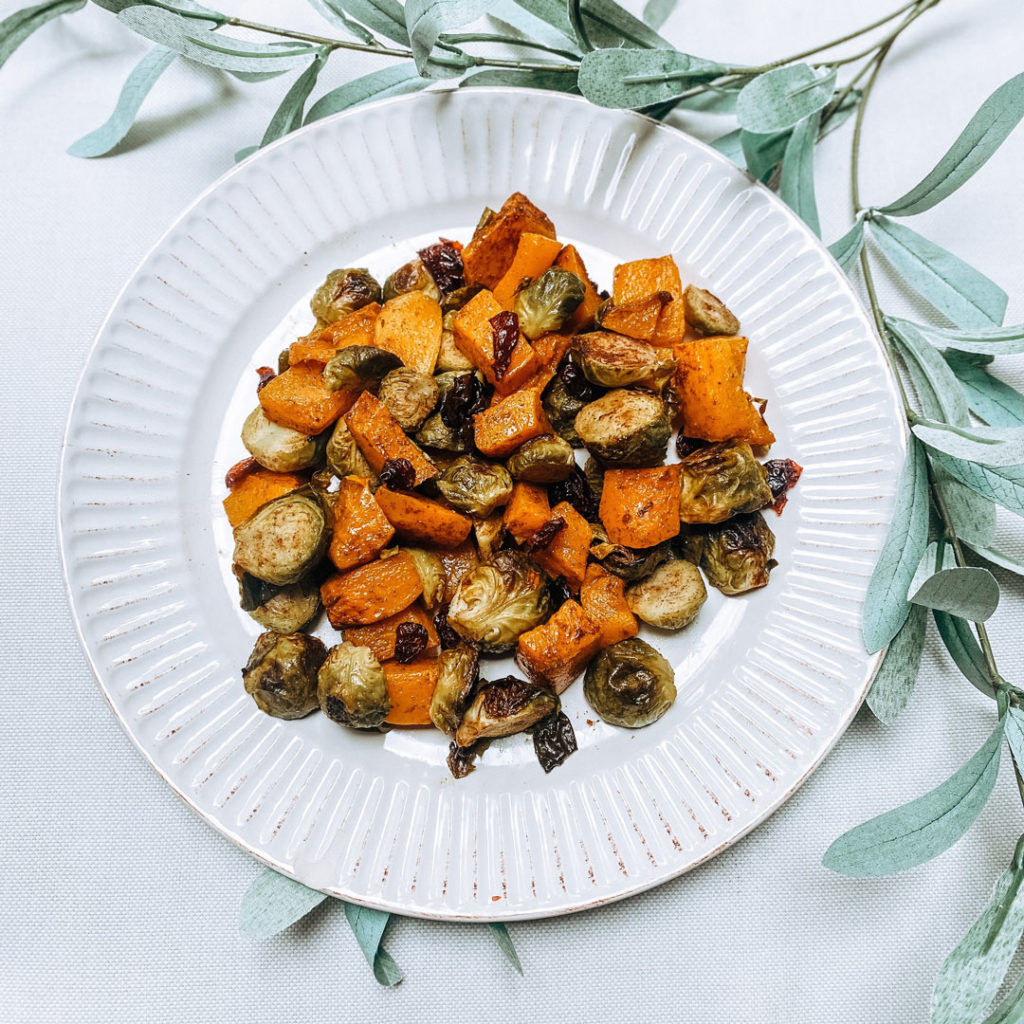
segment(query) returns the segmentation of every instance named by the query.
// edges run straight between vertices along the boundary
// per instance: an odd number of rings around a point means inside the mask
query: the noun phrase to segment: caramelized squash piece
[[[495,457],[503,457],[510,454],[529,439],[554,432],[542,405],[541,388],[528,388],[510,395],[474,416],[474,440],[477,447],[483,454]]]
[[[423,654],[429,657],[436,657],[439,650],[439,641],[433,621],[417,603],[400,612],[379,622],[363,626],[349,628],[344,631],[344,640],[354,645],[368,648],[379,662],[385,662],[394,658],[398,627],[405,623],[409,623],[423,626],[427,633],[428,642]]]
[[[522,634],[517,641],[516,664],[531,681],[551,687],[558,694],[562,693],[583,670],[601,648],[600,630],[577,602],[571,600],[565,602],[544,624]]]
[[[385,303],[376,321],[373,344],[399,357],[406,366],[433,375],[441,342],[442,328],[442,311],[437,301],[420,290],[416,290],[398,295]]]
[[[326,388],[322,375],[322,367],[317,363],[301,363],[270,380],[258,393],[258,399],[267,418],[277,424],[311,436],[323,432],[353,405],[354,395],[346,390],[331,391]]]
[[[422,592],[422,581],[412,557],[404,551],[395,555],[366,564],[329,578],[321,587],[321,598],[331,624],[336,628],[374,623],[395,615],[411,605]]]
[[[585,286],[585,297],[583,303],[576,310],[566,327],[571,330],[577,330],[591,323],[601,302],[600,296],[595,285],[590,279],[583,261],[575,247],[567,244],[560,252],[555,262],[555,266],[569,271],[581,279]]]
[[[391,661],[385,662],[382,666],[385,674],[391,707],[386,720],[388,724],[399,726],[428,726],[432,724],[429,709],[438,678],[438,663],[437,658],[422,656],[407,664]]]
[[[504,311],[492,294],[485,289],[477,293],[454,317],[453,326],[455,341],[458,348],[483,374],[494,387],[497,394],[501,396],[509,395],[523,387],[540,368],[540,364],[530,344],[521,333],[512,353],[508,368],[500,380],[495,376],[492,317]]]
[[[571,592],[578,593],[584,580],[593,531],[589,523],[567,502],[562,502],[552,508],[550,517],[562,517],[566,524],[548,544],[533,551],[530,556],[553,577],[561,577]]]
[[[580,591],[580,603],[585,613],[598,628],[600,636],[600,645],[602,649],[620,641],[638,635],[638,623],[626,600],[624,580],[592,562],[587,568],[585,579]]]
[[[472,239],[462,250],[466,284],[479,284],[491,289],[499,283],[512,264],[522,233],[528,232],[554,238],[556,234],[553,222],[523,194],[517,192],[508,197],[499,211],[479,226]]]
[[[388,520],[403,539],[445,548],[456,547],[467,539],[472,528],[472,519],[444,505],[415,493],[391,490],[382,486],[376,493],[376,499]]]
[[[660,257],[636,260],[618,265],[614,270],[613,287],[613,299],[616,304],[626,303],[644,298],[656,292],[663,291],[668,292],[672,298],[681,298],[683,291],[678,267],[671,254]]]
[[[680,529],[679,501],[680,473],[678,464],[658,467],[613,469],[606,470],[600,504],[600,517],[610,542],[630,548],[646,548],[654,546],[677,535]]]
[[[404,458],[411,463],[415,472],[415,486],[438,475],[438,469],[416,444],[410,440],[386,407],[371,393],[364,391],[359,396],[345,417],[345,423],[370,467],[379,474],[388,459]]]
[[[524,279],[530,280],[536,277],[551,266],[561,250],[561,245],[557,240],[545,235],[525,231],[519,239],[515,255],[510,266],[493,290],[496,301],[509,311],[513,308],[517,290]]]
[[[376,559],[394,536],[395,530],[384,514],[370,489],[367,478],[349,476],[342,479],[333,500],[333,527],[329,555],[336,568],[343,571]]]
[[[222,502],[230,525],[235,527],[245,520],[261,506],[274,499],[304,486],[306,482],[306,476],[292,473],[275,472],[259,467],[245,473]]]

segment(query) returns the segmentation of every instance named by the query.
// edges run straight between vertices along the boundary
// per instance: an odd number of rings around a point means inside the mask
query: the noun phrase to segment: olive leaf
[[[868,692],[866,702],[876,718],[884,724],[891,724],[904,709],[913,690],[920,664],[926,632],[927,609],[914,605],[905,622],[890,644]]]
[[[821,233],[814,186],[814,148],[817,141],[820,124],[820,110],[797,123],[790,136],[784,153],[778,194],[820,238]]]
[[[958,945],[948,956],[939,972],[931,999],[931,1024],[960,1024],[965,1021],[974,1021],[992,1001],[1000,987],[1024,932],[1024,836],[1018,842],[1010,867],[999,876],[987,906]]]
[[[329,48],[322,47],[316,54],[312,62],[295,81],[286,93],[274,114],[261,140],[260,147],[265,146],[289,133],[302,125],[305,105],[330,54]]]
[[[1000,1002],[981,1024],[1024,1024],[1024,977],[1022,975]]]
[[[996,356],[1024,353],[1024,324],[972,329],[954,328],[940,328],[914,323],[912,327],[939,348],[949,348],[968,353]],[[895,317],[885,317],[887,324],[905,325],[912,323]]]
[[[746,168],[749,174],[764,183],[770,178],[775,168],[783,158],[789,139],[789,132],[782,132],[767,134],[759,134],[740,129],[740,142]]]
[[[492,936],[504,955],[521,976],[524,972],[520,959],[508,931],[507,925],[503,923],[489,923],[488,927]]]
[[[1000,85],[984,102],[955,142],[923,180],[905,195],[881,208],[883,212],[900,216],[907,216],[920,213],[931,208],[951,194],[967,181],[998,149],[1024,116],[1024,72]]]
[[[12,14],[0,22],[0,68],[11,55],[28,37],[48,23],[61,15],[75,12],[85,6],[86,0],[53,0],[32,7],[24,8]]]
[[[997,427],[977,426],[966,428],[931,420],[920,419],[912,427],[914,434],[932,449],[962,460],[978,463],[987,467],[1016,467],[1024,463],[1024,427]]]
[[[506,86],[532,88],[564,92],[575,92],[575,75],[568,75],[564,73],[530,69],[483,69],[465,76],[459,83],[459,87]]]
[[[113,112],[103,125],[79,139],[68,148],[69,155],[80,157],[97,157],[109,152],[127,135],[144,100],[159,77],[178,55],[174,50],[157,45],[147,52],[131,72],[122,89]]]
[[[1024,468],[1014,466],[1006,467],[993,467],[963,460],[946,454],[942,451],[933,448],[930,454],[931,463],[938,466],[971,489],[995,502],[1002,507],[1020,516],[1024,516]]]
[[[635,109],[670,100],[679,96],[697,82],[718,76],[723,68],[719,64],[672,50],[622,48],[598,50],[584,54],[579,67],[579,88],[583,95],[595,105],[608,108],[626,108]]]
[[[883,254],[911,288],[955,324],[962,327],[988,327],[1002,322],[1008,300],[1005,292],[987,277],[946,250],[903,225],[881,215],[875,215],[870,221],[872,237]]]
[[[408,62],[389,66],[346,83],[326,93],[315,102],[306,114],[304,123],[308,124],[325,117],[368,101],[396,96],[422,89],[429,85],[429,80],[422,78],[414,65]]]
[[[936,349],[911,322],[893,320],[886,320],[886,326],[895,345],[904,357],[905,364],[918,395],[920,405],[927,416],[960,426],[969,426],[970,417],[966,398],[953,372]]]
[[[933,617],[943,643],[954,662],[967,680],[979,690],[988,696],[993,696],[994,688],[982,653],[969,624],[964,620],[940,611],[933,611]]]
[[[1024,395],[990,374],[974,360],[965,358],[954,350],[945,352],[945,360],[958,380],[971,411],[991,427],[1007,427],[1024,426]]]
[[[868,821],[843,834],[831,844],[823,859],[823,865],[838,873],[854,877],[872,877],[903,871],[930,860],[950,847],[963,835],[981,812],[993,789],[998,773],[1003,732],[1001,720],[979,751],[950,778],[920,798]]]
[[[366,27],[349,17],[345,12],[341,5],[334,0],[309,0],[312,7],[327,21],[332,25],[341,29],[354,38],[368,44],[376,43],[376,37]],[[404,32],[404,20],[401,24]]]
[[[909,614],[908,590],[927,544],[929,508],[927,473],[924,455],[920,445],[911,439],[898,488],[891,526],[869,584],[865,599],[863,629],[865,644],[870,653],[878,651],[894,638]]]
[[[845,272],[849,273],[852,267],[859,256],[864,244],[864,223],[862,214],[858,216],[854,223],[847,233],[828,247],[831,254]]]
[[[743,88],[737,101],[737,119],[742,129],[758,134],[769,134],[787,129],[825,107],[833,94],[836,78],[836,69],[820,72],[806,64],[793,64],[766,72],[756,77]]]
[[[447,30],[457,28],[476,20],[484,14],[487,8],[487,0],[405,0],[405,21],[415,64],[421,75],[441,78],[445,73],[430,57],[441,33]]]
[[[643,21],[656,30],[662,27],[677,7],[679,0],[646,0],[643,11]]]
[[[258,875],[243,896],[240,908],[239,933],[248,938],[265,938],[275,934],[295,923],[328,898],[327,894],[308,887],[268,867]]]
[[[391,917],[390,913],[345,902],[344,907],[346,918],[359,946],[379,983],[386,986],[393,986],[402,981],[403,977],[401,970],[382,945],[383,934]]]
[[[1014,760],[1020,770],[1024,771],[1024,711],[1015,706],[1009,705],[1004,723],[1004,729],[1008,745]]]
[[[999,604],[999,588],[995,579],[987,569],[976,567],[957,567],[942,570],[929,577],[910,598],[911,603],[951,614],[973,622],[984,622],[993,614]]]
[[[332,7],[344,11],[357,21],[394,42],[404,45],[410,44],[404,9],[396,0],[320,0]]]

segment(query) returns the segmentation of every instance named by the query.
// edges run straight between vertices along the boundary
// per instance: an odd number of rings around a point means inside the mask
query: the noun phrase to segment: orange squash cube
[[[683,289],[677,264],[671,254],[660,257],[636,260],[618,265],[614,270],[613,283],[613,299],[616,304],[625,303],[644,298],[658,291],[669,292],[672,298],[678,298],[682,296]]]
[[[510,454],[528,440],[554,431],[543,409],[540,389],[530,388],[512,394],[474,416],[474,438],[477,448],[485,455],[503,457]]]
[[[331,624],[336,628],[375,623],[401,612],[422,594],[422,582],[414,561],[408,553],[400,552],[393,556],[375,561],[332,576],[321,587],[321,598]]]
[[[530,556],[553,577],[562,577],[571,592],[578,593],[584,580],[593,531],[589,523],[567,502],[562,502],[551,509],[551,517],[562,517],[567,523],[548,544],[533,551]]]
[[[333,424],[353,404],[354,396],[346,390],[330,391],[324,384],[321,365],[317,363],[301,363],[270,380],[258,393],[258,399],[266,417],[275,423],[311,436],[321,433]]]
[[[376,623],[358,627],[349,628],[344,631],[344,640],[354,645],[368,648],[379,662],[384,662],[394,658],[398,627],[406,622],[423,626],[427,632],[428,644],[423,653],[425,656],[436,657],[439,650],[439,642],[433,621],[418,604],[413,604],[402,612]]]
[[[379,474],[388,459],[403,458],[411,463],[415,472],[415,486],[438,475],[438,469],[416,444],[410,440],[388,409],[371,393],[363,391],[345,416],[345,423],[371,468]]]
[[[522,634],[517,641],[516,664],[533,682],[551,687],[557,693],[562,693],[601,649],[600,630],[576,601],[568,600],[544,624]]]
[[[368,480],[362,477],[350,476],[342,479],[333,500],[333,527],[329,555],[336,568],[343,571],[374,560],[387,545],[395,534],[395,530],[384,514],[370,489]]]
[[[499,283],[513,262],[520,238],[525,231],[553,238],[556,234],[553,222],[524,195],[517,192],[508,197],[500,209],[478,228],[472,239],[462,250],[466,284],[480,284],[491,290]]]
[[[386,723],[397,726],[427,726],[432,725],[429,711],[431,700],[438,681],[438,663],[435,657],[420,657],[405,665],[395,661],[387,661],[382,666],[386,679],[391,708],[386,719]]]
[[[444,505],[415,493],[396,491],[381,486],[376,493],[376,499],[385,516],[403,539],[450,548],[457,546],[467,539],[472,528],[472,519]]]
[[[596,287],[589,277],[583,261],[575,247],[567,244],[560,252],[555,262],[556,266],[575,274],[582,280],[585,286],[585,295],[583,303],[576,310],[566,327],[570,330],[575,331],[591,323],[601,302],[599,294]]]
[[[580,603],[587,616],[599,629],[601,648],[638,635],[638,623],[626,600],[624,580],[592,562],[587,567],[585,579],[580,592]]]
[[[610,542],[632,548],[647,548],[678,535],[680,528],[679,504],[680,486],[680,472],[677,464],[658,467],[611,469],[605,471],[599,514]]]
[[[524,279],[533,279],[552,266],[562,247],[556,239],[540,234],[525,231],[519,239],[515,255],[510,266],[493,290],[494,298],[505,308],[511,310],[514,304],[516,292]]]
[[[506,396],[520,389],[540,368],[540,364],[529,342],[521,335],[512,353],[508,369],[499,381],[495,375],[493,361],[493,328],[489,320],[504,310],[487,289],[479,292],[462,307],[453,320],[454,337],[457,347],[483,374],[500,396]]]

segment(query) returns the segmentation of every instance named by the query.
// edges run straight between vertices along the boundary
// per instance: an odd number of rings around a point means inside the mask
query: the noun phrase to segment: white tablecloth
[[[897,878],[859,881],[837,877],[819,865],[823,850],[844,829],[927,790],[973,753],[994,724],[994,706],[959,677],[937,641],[929,645],[919,686],[902,721],[885,729],[863,711],[840,744],[792,801],[747,839],[692,874],[631,900],[589,913],[512,928],[527,973],[522,979],[507,968],[483,927],[401,920],[393,923],[386,944],[407,975],[399,989],[380,989],[363,962],[338,906],[329,904],[274,940],[253,944],[237,936],[237,904],[260,866],[197,819],[147,767],[115,723],[90,673],[71,626],[55,545],[55,478],[66,410],[93,334],[129,272],[180,209],[229,166],[235,150],[258,140],[289,79],[249,85],[176,64],[159,83],[128,139],[110,159],[84,161],[65,156],[66,145],[104,120],[143,46],[102,10],[93,7],[39,33],[0,72],[0,461],[0,997],[0,1021],[37,1022],[323,1021],[536,1020],[735,1022],[924,1022],[933,976],[982,906],[1024,823],[1006,760],[995,794],[968,837],[936,861]],[[880,80],[866,130],[865,199],[882,203],[918,180],[993,87],[1019,70],[1024,13],[1019,0],[947,0],[899,45]],[[796,51],[885,13],[896,0],[825,4],[806,0],[682,0],[665,33],[689,52],[752,62]],[[1009,319],[1024,319],[1024,129],[958,195],[914,224],[1000,281],[1011,295]],[[820,147],[819,195],[826,238],[837,238],[848,223],[848,125]],[[1004,600],[991,626],[1005,674],[1021,683],[1024,587],[1003,572]],[[295,0],[231,5],[265,21],[321,25],[312,10]],[[362,74],[376,62],[338,55],[336,74]],[[1019,385],[1021,359],[998,367]],[[898,310],[903,299],[886,285],[885,301]]]

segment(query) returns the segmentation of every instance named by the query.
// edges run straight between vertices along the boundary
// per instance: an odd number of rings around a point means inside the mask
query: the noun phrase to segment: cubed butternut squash
[[[592,561],[588,566],[580,594],[580,603],[585,613],[598,628],[601,648],[638,635],[638,622],[625,599],[625,581]]]
[[[373,344],[399,357],[406,366],[433,375],[441,342],[442,326],[442,312],[437,300],[417,290],[398,295],[385,303],[376,320]]]
[[[380,663],[393,659],[395,655],[397,632],[399,626],[406,623],[420,625],[427,631],[428,644],[423,652],[423,656],[436,657],[439,651],[439,641],[433,621],[418,604],[414,603],[404,610],[395,615],[376,623],[344,629],[344,640],[354,645],[368,648]]]
[[[334,496],[332,509],[333,525],[329,556],[338,570],[343,571],[374,560],[393,538],[396,532],[376,501],[366,478],[349,476],[342,479]]]
[[[485,289],[479,292],[463,306],[453,319],[454,336],[457,347],[483,374],[500,396],[508,395],[520,389],[540,368],[540,364],[529,342],[521,335],[512,353],[508,368],[499,381],[496,377],[494,367],[493,332],[491,318],[504,311],[491,292]]]
[[[312,332],[306,337],[299,339],[289,347],[289,363],[293,366],[303,362],[310,362],[325,365],[340,348],[356,345],[373,345],[374,326],[381,309],[379,303],[371,303],[345,316],[333,323]]]
[[[306,477],[300,474],[275,472],[260,467],[244,474],[223,501],[223,506],[231,527],[239,525],[260,507],[270,501],[305,485]]]
[[[678,464],[657,467],[613,469],[605,470],[599,514],[609,539],[612,543],[632,548],[647,548],[678,535],[680,528],[679,504],[680,476]]]
[[[557,693],[562,693],[601,649],[600,630],[576,601],[568,600],[544,624],[522,634],[518,640],[515,660],[517,665],[533,682],[549,686]]]
[[[528,440],[554,431],[543,409],[540,389],[530,388],[509,395],[497,403],[474,415],[474,440],[478,449],[485,455],[503,457],[510,454]]]
[[[363,391],[345,416],[345,423],[370,467],[379,474],[388,459],[404,458],[411,463],[415,472],[415,486],[438,475],[438,469],[416,444],[410,440],[388,409],[371,393]]]
[[[382,666],[386,679],[391,708],[386,719],[386,723],[397,726],[428,726],[432,724],[429,712],[431,700],[438,681],[438,663],[436,658],[423,656],[405,665],[395,661],[387,661]]]
[[[536,357],[543,368],[548,371],[555,371],[567,352],[571,343],[573,335],[571,331],[546,333],[532,343]]]
[[[395,555],[369,563],[330,577],[321,587],[321,598],[331,624],[336,628],[374,623],[395,615],[411,605],[422,592],[422,582],[414,561],[408,553],[400,552]]]
[[[471,518],[428,498],[410,492],[394,491],[386,487],[380,487],[374,496],[384,514],[402,539],[449,548],[456,547],[467,539],[472,528]]]
[[[636,260],[621,264],[615,268],[613,278],[613,299],[616,304],[625,303],[640,299],[659,291],[668,292],[674,298],[681,298],[683,290],[677,264],[671,254],[660,257]]]
[[[577,275],[583,282],[585,286],[585,298],[566,326],[570,330],[577,330],[591,323],[601,302],[601,299],[596,287],[590,278],[580,255],[574,246],[566,245],[555,260],[555,265]]]
[[[329,391],[324,384],[321,365],[317,363],[301,363],[270,380],[257,394],[265,416],[273,422],[308,435],[319,434],[332,425],[353,403],[354,395],[347,390]]]
[[[674,298],[663,307],[659,316],[655,331],[650,340],[653,345],[664,347],[672,346],[685,340],[688,327],[685,317],[685,302],[680,298]]]
[[[494,288],[493,293],[498,303],[510,311],[513,307],[516,293],[522,281],[533,279],[552,266],[562,247],[556,239],[545,235],[531,232],[524,232],[520,236],[512,263],[501,279]]]
[[[513,487],[511,498],[504,511],[504,525],[509,534],[521,545],[531,537],[551,518],[551,510],[545,486],[523,482],[516,482]]]
[[[472,239],[462,250],[466,284],[480,284],[487,288],[495,288],[511,266],[522,234],[528,232],[554,238],[556,234],[553,222],[523,194],[517,192],[508,197],[500,209],[479,226]]]
[[[562,577],[571,592],[578,593],[584,579],[593,533],[591,526],[568,502],[562,502],[551,508],[551,517],[562,517],[566,524],[548,544],[533,551],[530,556],[553,577]]]
[[[655,334],[663,308],[673,300],[668,292],[662,291],[619,304],[615,303],[605,308],[601,316],[601,329],[624,335],[633,339],[649,341]]]

